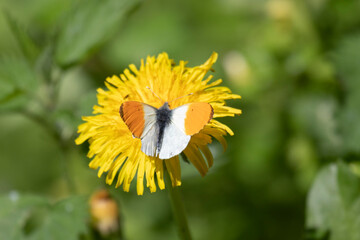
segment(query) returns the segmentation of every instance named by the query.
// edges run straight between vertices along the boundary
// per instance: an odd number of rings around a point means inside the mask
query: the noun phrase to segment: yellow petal
[[[145,154],[141,154],[139,162],[139,167],[137,175],[137,193],[138,195],[142,195],[144,190],[143,179],[144,179],[145,165]]]
[[[184,151],[184,152],[186,156],[189,160],[197,169],[201,175],[201,176],[205,176],[208,170],[208,168],[205,161],[203,157],[197,148],[196,149],[194,145],[189,144],[187,148]]]
[[[176,156],[175,157],[165,160],[166,167],[171,179],[173,187],[182,185],[181,184],[181,172],[179,158],[180,157]]]

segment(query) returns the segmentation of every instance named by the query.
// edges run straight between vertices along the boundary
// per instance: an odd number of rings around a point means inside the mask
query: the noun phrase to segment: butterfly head
[[[157,119],[160,122],[166,125],[167,124],[170,122],[172,110],[170,108],[168,102],[165,102],[163,106],[158,109],[156,113]]]
[[[170,110],[170,106],[168,102],[166,102],[158,109],[160,110],[161,109],[165,109]]]

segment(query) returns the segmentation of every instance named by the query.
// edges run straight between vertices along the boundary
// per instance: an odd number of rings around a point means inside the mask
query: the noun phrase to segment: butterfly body
[[[183,105],[174,109],[170,109],[169,105],[166,101],[163,106],[158,109],[147,104],[134,101],[127,101],[122,104],[120,108],[120,115],[123,120],[135,138],[140,138],[142,144],[141,149],[146,155],[160,158],[161,159],[167,159],[179,154],[186,148],[192,136],[201,130],[212,118],[213,114],[213,110],[210,104],[206,103],[192,103]]]
[[[159,131],[159,135],[157,145],[157,152],[160,152],[161,147],[163,139],[164,133],[165,128],[171,123],[172,110],[169,107],[168,103],[166,101],[165,104],[156,111],[156,120],[157,118],[156,124],[158,125]]]

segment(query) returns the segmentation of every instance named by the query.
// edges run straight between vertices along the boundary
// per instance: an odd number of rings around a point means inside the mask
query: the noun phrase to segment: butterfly
[[[201,102],[190,103],[178,107],[174,109],[171,109],[167,101],[159,109],[144,103],[136,101],[125,101],[120,108],[120,115],[123,120],[134,137],[141,139],[141,149],[146,155],[159,158],[160,159],[168,159],[181,153],[187,146],[192,136],[202,130],[207,123],[212,119],[214,111],[212,107],[209,103]]]

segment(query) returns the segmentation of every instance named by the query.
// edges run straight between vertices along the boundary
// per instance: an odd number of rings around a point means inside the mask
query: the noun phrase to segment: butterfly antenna
[[[169,104],[171,102],[179,99],[185,97],[192,95],[193,95],[193,93],[189,93],[189,94],[179,97],[168,102]]]
[[[166,102],[160,98],[150,87],[146,86],[146,88],[150,90],[153,94],[155,96],[163,102]]]

